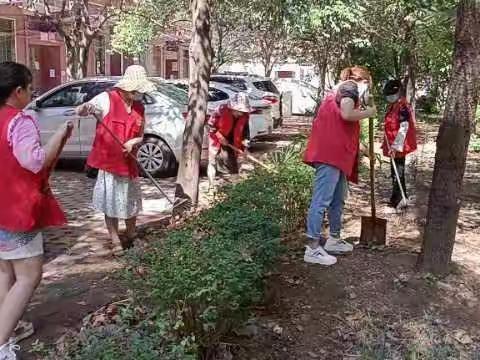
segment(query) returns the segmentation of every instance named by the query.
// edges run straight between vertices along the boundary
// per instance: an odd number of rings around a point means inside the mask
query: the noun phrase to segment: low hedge
[[[296,229],[303,222],[310,195],[312,171],[298,160],[303,144],[296,144],[275,154],[270,160],[277,170],[274,174],[259,169],[243,182],[224,188],[220,195],[220,201],[213,207],[203,212],[180,229],[171,232],[163,239],[149,245],[147,251],[131,251],[127,272],[128,283],[134,291],[136,303],[146,306],[150,312],[146,320],[135,325],[131,322],[123,327],[123,335],[109,336],[97,335],[77,350],[75,359],[85,359],[93,355],[88,344],[95,343],[95,359],[130,359],[134,342],[123,339],[122,343],[130,346],[115,346],[115,338],[133,337],[138,347],[146,347],[159,354],[165,359],[209,358],[221,338],[245,320],[250,306],[261,300],[265,274],[272,266],[282,250],[280,242],[281,235]],[[101,348],[102,343],[115,355],[102,355]]]

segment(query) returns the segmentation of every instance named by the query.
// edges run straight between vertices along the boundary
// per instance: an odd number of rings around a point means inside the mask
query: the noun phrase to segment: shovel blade
[[[361,217],[361,228],[360,245],[386,245],[386,236],[387,220],[381,218],[365,217]]]

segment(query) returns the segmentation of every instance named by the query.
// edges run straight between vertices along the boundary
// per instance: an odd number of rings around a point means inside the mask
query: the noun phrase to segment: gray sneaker
[[[0,347],[0,360],[17,360],[17,358],[16,351],[20,351],[20,347],[18,345],[10,343],[8,343],[1,346]]]
[[[330,255],[320,246],[316,249],[312,249],[310,246],[306,246],[305,254],[304,257],[304,261],[307,263],[317,264],[326,266],[330,266],[336,264],[337,260],[335,257]]]
[[[324,248],[328,252],[335,254],[340,254],[351,253],[353,250],[353,245],[339,238],[336,238],[332,236],[330,236],[327,241]]]

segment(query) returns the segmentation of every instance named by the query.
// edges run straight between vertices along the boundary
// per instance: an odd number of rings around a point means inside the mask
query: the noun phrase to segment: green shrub
[[[310,196],[312,169],[301,163],[300,159],[304,146],[304,139],[300,139],[295,144],[271,156],[269,161],[276,169],[275,173],[259,170],[243,182],[225,187],[219,195],[220,200],[217,204],[186,223],[182,228],[170,232],[166,237],[148,245],[147,249],[134,249],[130,252],[125,276],[134,294],[136,304],[146,307],[149,313],[142,319],[133,320],[124,315],[124,323],[105,333],[105,329],[92,330],[86,340],[73,349],[71,358],[76,360],[89,359],[164,359],[168,360],[206,358],[223,337],[247,318],[250,306],[262,299],[265,273],[269,270],[282,250],[280,242],[281,234],[291,232],[302,224]]]
[[[133,271],[130,278],[138,296],[138,301],[149,303],[158,315],[167,317],[169,331],[178,339],[193,338],[200,354],[204,355],[217,344],[224,335],[246,318],[250,306],[262,299],[263,277],[281,252],[280,233],[294,231],[303,220],[310,195],[312,171],[298,160],[303,149],[302,143],[298,143],[272,156],[270,160],[277,170],[276,174],[258,171],[244,182],[224,188],[220,195],[221,201],[214,207],[205,211],[179,230],[171,232],[163,241],[154,244],[150,250],[132,258],[132,270],[140,266],[145,269],[145,277],[137,277]]]

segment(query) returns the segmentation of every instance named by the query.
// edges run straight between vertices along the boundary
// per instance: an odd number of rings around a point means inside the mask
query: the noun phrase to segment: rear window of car
[[[267,92],[270,92],[275,94],[279,94],[279,91],[272,81],[257,81],[253,82],[254,86],[259,90]]]
[[[228,94],[218,89],[213,88],[209,88],[209,102],[214,102],[228,100],[229,98]]]
[[[153,80],[154,83],[158,92],[172,99],[178,103],[183,105],[184,104],[188,104],[188,92],[180,88],[175,85],[166,83],[159,81]]]
[[[213,81],[226,84],[231,85],[243,91],[246,91],[247,89],[246,81],[242,79],[229,77],[221,77],[215,76],[211,78]]]

